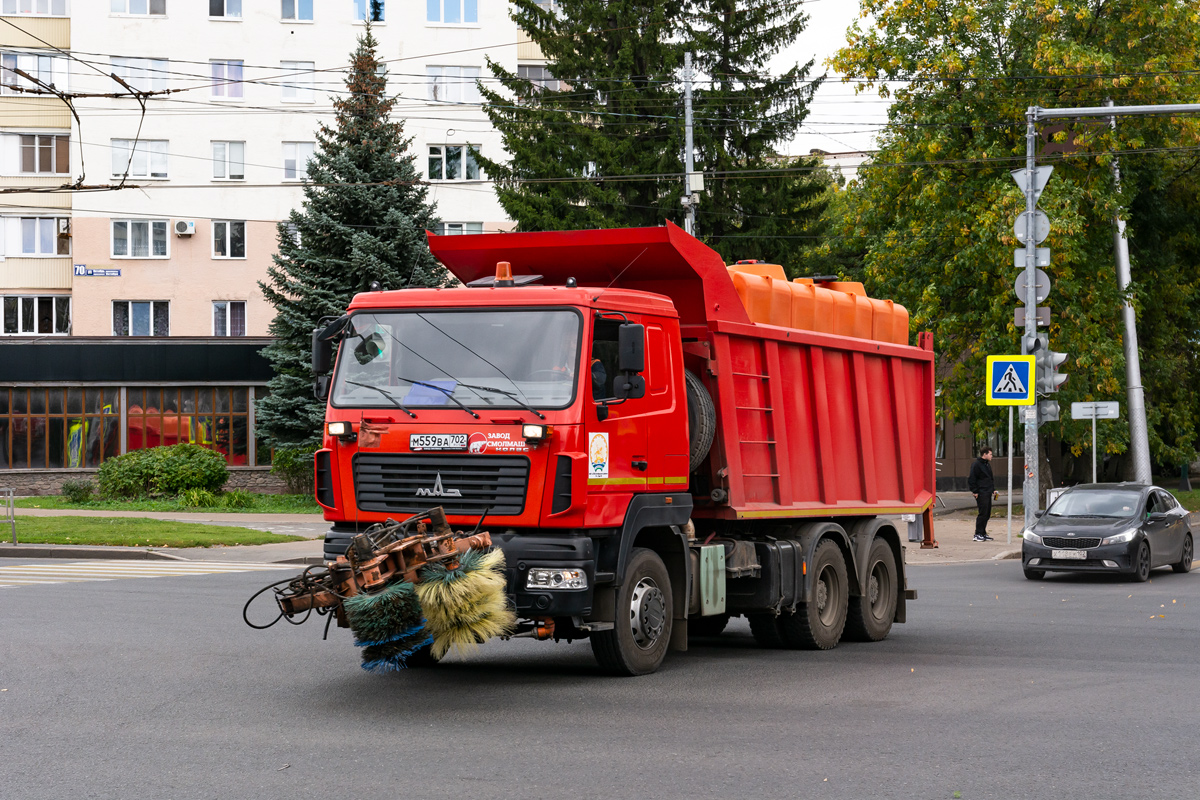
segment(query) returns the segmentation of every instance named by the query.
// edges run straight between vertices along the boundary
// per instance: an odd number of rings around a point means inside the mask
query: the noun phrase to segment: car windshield
[[[332,395],[335,407],[445,407],[563,408],[574,399],[581,324],[579,313],[565,310],[457,311],[430,311],[354,313],[341,347]]]
[[[1140,499],[1140,493],[1135,491],[1123,491],[1119,490],[1107,491],[1085,490],[1064,493],[1057,498],[1047,511],[1049,515],[1057,517],[1100,517],[1123,518],[1130,517],[1136,514]]]

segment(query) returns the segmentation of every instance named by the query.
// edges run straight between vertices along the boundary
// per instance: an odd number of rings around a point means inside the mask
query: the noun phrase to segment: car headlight
[[[1022,535],[1023,540],[1032,544],[1041,545],[1042,543],[1042,537],[1027,528]]]
[[[1132,528],[1115,535],[1106,538],[1100,543],[1103,545],[1109,545],[1127,543],[1133,540],[1138,532],[1139,528]]]
[[[530,568],[527,575],[526,590],[532,590],[561,589],[570,590],[586,589],[588,585],[586,573],[580,569],[550,568]]]

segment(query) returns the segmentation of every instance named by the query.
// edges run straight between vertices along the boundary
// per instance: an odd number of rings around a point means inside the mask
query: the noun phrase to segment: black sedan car
[[[1189,525],[1189,513],[1165,490],[1137,483],[1080,485],[1064,491],[1023,535],[1022,562],[1026,579],[1041,580],[1047,571],[1110,572],[1129,574],[1137,581],[1147,581],[1153,568],[1170,565],[1177,573],[1191,570],[1194,552],[1194,537]]]

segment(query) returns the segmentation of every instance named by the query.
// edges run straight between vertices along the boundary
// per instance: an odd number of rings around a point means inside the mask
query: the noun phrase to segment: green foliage
[[[303,494],[312,496],[314,484],[314,449],[302,447],[284,447],[275,451],[271,472],[284,480],[289,492],[296,495]]]
[[[211,508],[217,506],[220,502],[214,493],[205,489],[194,488],[183,491],[179,495],[179,503],[186,508]]]
[[[218,453],[193,444],[179,444],[171,446],[138,450],[104,461],[98,471],[97,477],[101,496],[108,499],[176,495],[189,489],[204,489],[211,493],[219,491],[228,478],[228,471],[223,457]]]
[[[61,509],[83,509],[101,511],[144,511],[167,512],[188,510],[181,504],[178,495],[161,498],[119,499],[94,498],[86,503],[74,503],[62,495],[19,498],[15,501],[18,508]],[[267,494],[245,493],[235,490],[221,496],[227,508],[229,495],[248,495],[251,499],[251,505],[239,508],[239,512],[277,514],[319,514],[321,510],[311,494]]]
[[[944,409],[957,419],[971,420],[977,432],[998,428],[1006,412],[984,406],[982,379],[985,355],[1019,352],[1020,332],[1014,326],[1013,221],[1024,208],[1023,195],[1008,173],[1024,166],[1026,108],[1100,106],[1110,97],[1118,105],[1191,102],[1200,94],[1200,74],[1178,65],[1194,63],[1200,48],[1194,2],[1135,0],[1098,4],[1081,0],[1018,2],[1010,0],[940,0],[933,5],[902,0],[862,0],[862,11],[874,27],[853,26],[833,66],[865,89],[895,98],[879,152],[848,193],[841,224],[862,241],[864,270],[872,291],[907,305],[915,329],[935,332]],[[1106,121],[1078,122],[1068,128],[1041,126],[1040,161],[1056,167],[1039,205],[1051,219],[1052,280],[1051,347],[1071,355],[1063,370],[1071,377],[1056,397],[1065,412],[1071,401],[1125,399],[1120,304],[1113,266],[1113,218],[1129,219],[1143,366],[1155,459],[1176,464],[1194,456],[1200,410],[1195,356],[1200,334],[1197,306],[1197,180],[1193,148],[1200,140],[1200,122],[1192,118],[1130,117],[1111,130]],[[1068,444],[1076,456],[1091,444],[1089,424],[1062,419],[1041,431]],[[1100,425],[1101,445],[1107,453],[1124,452],[1129,436],[1123,419]],[[1120,153],[1123,184],[1118,188],[1111,173],[1112,153]]]
[[[255,500],[255,496],[250,492],[243,490],[234,489],[224,493],[221,499],[223,505],[228,508],[235,509],[245,509],[253,507]]]
[[[374,280],[387,289],[443,285],[448,277],[428,249],[425,232],[438,223],[401,123],[389,119],[397,98],[389,95],[376,53],[377,43],[368,25],[351,58],[345,93],[334,99],[335,124],[322,126],[317,134],[317,149],[309,164],[303,206],[278,226],[278,252],[260,288],[277,313],[269,328],[275,341],[262,351],[276,372],[269,383],[270,394],[256,402],[257,424],[270,448],[320,443],[324,403],[312,397],[311,332],[322,317],[342,315],[355,293],[366,291]]]
[[[85,479],[77,480],[65,480],[62,485],[62,492],[72,503],[81,504],[89,502],[93,497],[95,490],[95,485],[91,480]]]

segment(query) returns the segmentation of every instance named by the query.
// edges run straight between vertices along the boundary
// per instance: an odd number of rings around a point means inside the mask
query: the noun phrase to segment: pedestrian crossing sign
[[[993,355],[987,357],[987,377],[986,400],[987,405],[1004,406],[1031,405],[1035,404],[1035,386],[1034,381],[1035,355]]]

